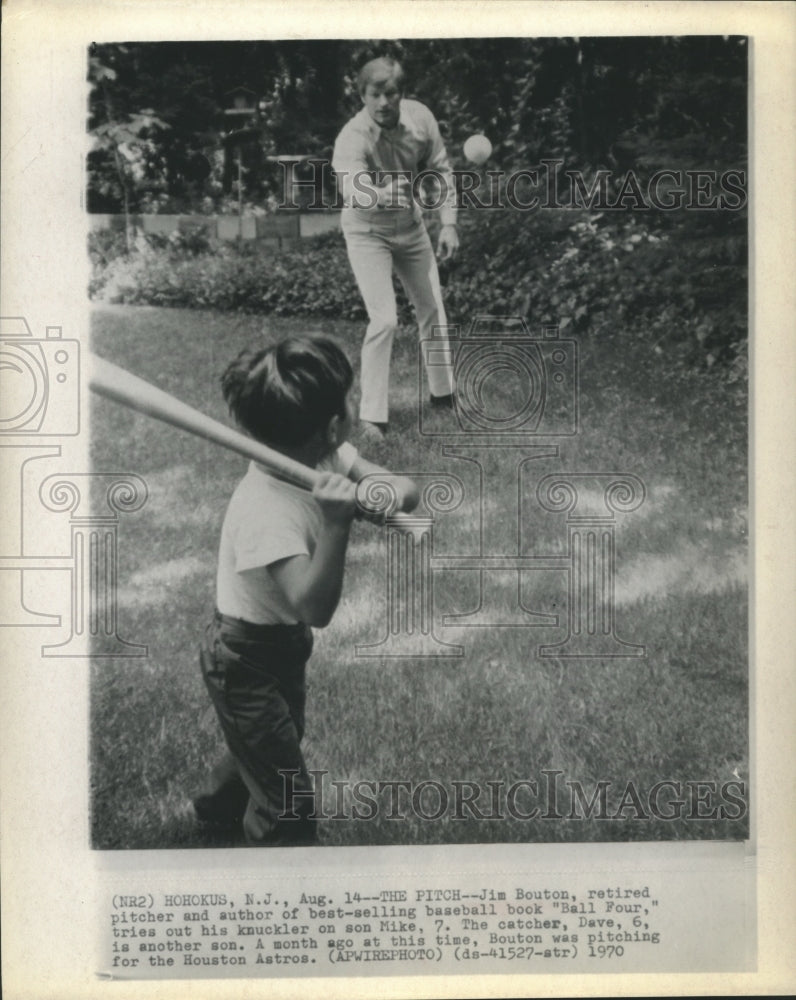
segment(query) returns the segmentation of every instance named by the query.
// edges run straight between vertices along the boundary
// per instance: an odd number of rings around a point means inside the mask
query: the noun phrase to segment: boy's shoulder
[[[225,541],[235,549],[258,549],[266,539],[297,535],[303,537],[316,516],[316,505],[310,493],[292,484],[278,480],[252,461],[246,473],[238,483],[230,499],[225,513],[221,535],[223,548]]]
[[[232,495],[231,502],[260,502],[272,498],[277,501],[293,502],[307,492],[291,483],[277,478],[266,468],[255,461],[251,461],[244,475],[238,482]]]

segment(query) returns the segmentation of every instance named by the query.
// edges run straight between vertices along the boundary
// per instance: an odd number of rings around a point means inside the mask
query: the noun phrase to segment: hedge
[[[650,219],[642,213],[601,214],[561,209],[532,213],[489,211],[462,213],[461,250],[454,267],[442,271],[449,322],[465,323],[478,314],[523,316],[535,331],[541,323],[556,323],[572,332],[589,335],[607,327],[650,339],[687,363],[744,365],[747,321],[746,219],[739,213],[682,213]],[[92,258],[95,266],[91,294],[95,298],[127,303],[297,316],[319,316],[361,321],[366,318],[340,233],[329,233],[280,252],[255,243],[204,245],[185,237],[139,240],[137,251],[127,255],[122,247],[100,246],[100,234],[93,234]],[[406,298],[399,289],[400,321],[413,322]]]

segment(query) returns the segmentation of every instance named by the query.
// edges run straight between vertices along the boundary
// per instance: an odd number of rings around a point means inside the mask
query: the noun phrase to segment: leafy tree
[[[468,134],[484,131],[495,148],[487,168],[507,174],[553,159],[591,184],[603,171],[613,197],[630,175],[643,191],[657,171],[670,170],[688,187],[688,171],[746,171],[747,46],[744,37],[709,37],[318,40],[102,45],[91,50],[89,126],[98,143],[89,158],[89,209],[93,211],[214,210],[225,207],[222,146],[229,141],[228,92],[241,85],[253,93],[259,113],[246,124],[250,140],[243,158],[247,199],[256,208],[281,191],[282,174],[268,156],[293,153],[329,160],[337,130],[362,106],[356,88],[356,73],[366,60],[382,53],[396,56],[406,69],[407,94],[428,103],[439,121],[455,167],[465,167],[461,147]],[[446,294],[452,309],[487,307],[570,321],[585,331],[611,321],[645,330],[689,361],[735,361],[742,357],[747,315],[747,217],[744,209],[697,211],[685,205],[672,210],[535,212],[461,212],[464,235],[459,264]],[[261,297],[256,267],[236,301],[241,308],[302,308],[289,296],[340,303],[339,289],[317,286],[324,273],[340,279],[339,245],[327,246],[323,266],[302,287]],[[152,272],[145,280],[157,300],[162,276]],[[183,273],[198,275],[205,263],[189,262]],[[205,298],[214,297],[210,276]]]
[[[162,171],[162,147],[158,140],[160,134],[168,129],[168,125],[149,108],[138,112],[126,114],[120,119],[106,121],[93,127],[91,131],[95,141],[95,153],[111,158],[115,171],[115,181],[122,198],[125,217],[125,230],[128,253],[131,247],[131,201],[144,180]],[[109,82],[116,79],[116,71],[96,57],[92,57],[90,64],[92,76],[101,89],[106,89]],[[91,163],[91,168],[97,176],[97,157]],[[100,174],[99,184],[101,191],[108,182],[102,179]],[[106,97],[106,111],[110,110],[110,100]]]

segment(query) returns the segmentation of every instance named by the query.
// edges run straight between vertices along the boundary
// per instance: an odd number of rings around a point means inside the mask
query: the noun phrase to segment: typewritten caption
[[[741,962],[743,923],[725,919],[731,894],[714,880],[711,893],[698,894],[699,919],[657,872],[651,877],[565,877],[558,873],[546,883],[540,876],[532,886],[509,881],[460,888],[406,883],[398,888],[393,879],[363,888],[360,880],[316,878],[289,881],[235,879],[233,889],[198,891],[115,892],[110,899],[102,934],[102,974],[115,978],[155,978],[365,975],[522,972],[533,973],[683,969],[683,959],[693,952],[694,968],[729,968],[727,962]],[[711,923],[711,936],[699,947],[693,947],[706,923]],[[693,902],[694,884],[686,896]]]

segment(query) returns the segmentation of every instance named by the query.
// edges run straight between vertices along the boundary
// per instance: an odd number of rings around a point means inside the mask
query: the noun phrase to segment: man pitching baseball
[[[334,147],[333,166],[341,185],[343,197],[342,227],[351,266],[370,318],[362,347],[360,421],[364,435],[377,440],[387,431],[390,356],[398,319],[392,276],[394,268],[415,310],[421,340],[431,339],[433,327],[447,324],[436,260],[417,199],[413,195],[413,180],[424,170],[434,171],[441,181],[444,194],[437,251],[442,261],[454,257],[459,244],[456,226],[456,198],[453,174],[437,123],[431,111],[420,102],[403,98],[404,82],[401,64],[389,58],[377,58],[366,63],[359,72],[357,83],[364,108],[342,128]],[[426,368],[432,405],[452,406],[453,367],[435,364]],[[446,352],[444,338],[437,338],[438,357]]]

